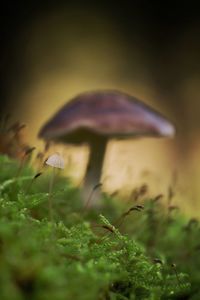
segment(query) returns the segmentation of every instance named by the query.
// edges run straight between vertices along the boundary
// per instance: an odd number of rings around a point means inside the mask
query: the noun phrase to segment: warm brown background
[[[178,6],[168,4],[160,6],[149,1],[132,1],[132,6],[125,2],[113,5],[105,2],[76,4],[72,1],[44,2],[31,1],[25,5],[19,2],[10,1],[2,13],[1,24],[1,39],[2,48],[1,63],[3,112],[10,111],[14,120],[18,119],[27,124],[27,140],[39,148],[43,145],[37,138],[37,133],[40,127],[47,118],[64,103],[79,92],[93,89],[108,88],[118,89],[134,95],[156,108],[170,118],[177,126],[177,136],[175,140],[161,140],[149,139],[133,141],[110,143],[103,176],[105,189],[111,191],[120,189],[125,195],[140,182],[149,184],[151,194],[166,193],[175,171],[178,175],[177,194],[176,201],[181,204],[183,210],[198,215],[200,188],[200,88],[200,26],[198,10],[192,3],[187,6],[182,3]],[[69,147],[62,152],[68,162],[66,171],[76,182],[80,182],[86,161],[86,149],[76,150]]]

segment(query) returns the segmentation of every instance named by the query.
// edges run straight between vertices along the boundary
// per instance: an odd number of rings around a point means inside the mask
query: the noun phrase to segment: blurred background
[[[193,2],[177,5],[173,2],[160,3],[149,1],[116,2],[102,1],[95,2],[59,1],[31,1],[25,4],[19,1],[6,1],[1,11],[1,41],[0,71],[1,79],[1,117],[10,114],[10,122],[19,121],[27,125],[22,134],[29,145],[37,147],[37,151],[43,150],[43,144],[36,136],[41,125],[65,103],[80,92],[98,89],[117,89],[134,95],[164,114],[176,125],[177,135],[175,139],[145,139],[120,141],[111,141],[108,146],[106,159],[102,178],[104,190],[111,193],[117,190],[123,195],[129,195],[134,188],[140,184],[147,184],[151,195],[168,192],[170,185],[174,187],[176,194],[176,202],[181,205],[183,211],[198,216],[200,188],[200,98],[200,24],[199,11]],[[77,185],[82,181],[87,160],[88,148],[68,146],[59,150],[66,158],[66,172]]]

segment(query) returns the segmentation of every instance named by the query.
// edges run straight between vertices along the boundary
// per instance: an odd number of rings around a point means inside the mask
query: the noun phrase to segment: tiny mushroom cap
[[[48,158],[45,163],[50,166],[54,168],[64,169],[64,161],[62,157],[57,153],[56,153],[52,155],[48,157]]]
[[[85,179],[85,184],[86,198],[90,190],[100,181],[101,173],[107,141],[112,138],[119,139],[131,137],[141,137],[146,136],[163,137],[172,137],[175,133],[175,127],[165,117],[141,101],[134,97],[122,92],[109,90],[87,92],[80,94],[62,107],[41,129],[38,136],[48,141],[48,140],[59,141],[65,143],[79,144],[88,143],[90,147],[90,158]]]

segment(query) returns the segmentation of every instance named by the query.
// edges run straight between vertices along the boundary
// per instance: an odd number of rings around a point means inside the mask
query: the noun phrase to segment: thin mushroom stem
[[[53,212],[52,197],[52,191],[55,178],[55,168],[53,168],[50,180],[49,187],[49,195],[48,199],[49,209],[49,219],[52,224],[53,222]]]
[[[100,197],[101,193],[99,188],[94,190],[94,189],[100,182],[102,171],[107,142],[107,138],[99,137],[97,135],[96,139],[92,140],[92,142],[90,142],[90,154],[87,168],[84,181],[83,192],[83,199],[86,205],[87,202],[87,207],[91,204],[91,200],[95,201],[95,205],[96,205]],[[88,203],[88,199],[90,199],[90,203]],[[92,196],[91,198],[91,194],[92,192]]]

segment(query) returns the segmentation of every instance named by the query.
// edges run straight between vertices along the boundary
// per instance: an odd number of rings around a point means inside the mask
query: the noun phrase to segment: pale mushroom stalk
[[[89,143],[90,151],[88,163],[84,180],[83,190],[82,195],[83,193],[84,202],[87,203],[89,197],[95,186],[101,182],[101,178],[104,160],[106,150],[107,142],[107,138],[101,137],[97,137],[94,139]],[[91,200],[94,200],[96,205],[100,196],[100,188],[99,188],[97,189],[96,189],[92,198],[94,198]]]
[[[55,168],[53,168],[49,184],[49,195],[48,199],[49,211],[49,218],[51,222],[52,224],[53,222],[53,211],[52,198],[52,194],[53,186],[55,178]]]

